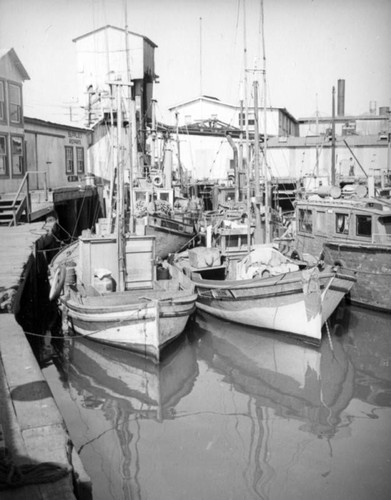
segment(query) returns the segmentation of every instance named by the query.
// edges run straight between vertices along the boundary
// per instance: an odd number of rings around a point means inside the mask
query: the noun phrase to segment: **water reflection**
[[[375,498],[385,498],[390,482],[383,468],[389,454],[385,430],[390,428],[390,412],[385,423],[383,410],[391,408],[391,369],[390,316],[342,306],[331,320],[328,337],[326,330],[320,349],[305,346],[282,336],[224,322],[206,314],[197,314],[184,336],[166,352],[161,365],[156,365],[144,358],[84,340],[75,341],[62,351],[59,370],[63,391],[72,397],[62,404],[67,426],[94,483],[94,500],[139,498],[180,499],[185,498],[298,499],[344,497],[367,498],[360,481],[373,491]],[[345,478],[353,477],[359,460],[363,461],[357,481],[349,483]],[[61,395],[52,377],[52,390],[60,401]]]

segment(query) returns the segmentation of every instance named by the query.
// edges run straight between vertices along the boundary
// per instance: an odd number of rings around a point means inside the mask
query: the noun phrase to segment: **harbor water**
[[[387,500],[391,488],[391,316],[342,304],[324,331],[320,349],[303,345],[282,335],[224,322],[207,315],[197,314],[189,324],[184,335],[165,352],[163,360],[158,366],[141,356],[74,337],[55,343],[52,356],[47,359],[43,371],[66,423],[71,438],[92,481],[94,500],[229,500],[327,500],[331,499]]]

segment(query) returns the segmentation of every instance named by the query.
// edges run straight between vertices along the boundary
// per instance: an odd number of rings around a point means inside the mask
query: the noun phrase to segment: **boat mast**
[[[261,243],[261,225],[260,206],[261,202],[260,181],[259,140],[259,127],[258,120],[259,116],[258,111],[258,81],[255,79],[253,83],[254,101],[254,170],[255,194],[255,235],[254,233],[255,240],[255,244]]]
[[[119,291],[125,291],[125,278],[126,268],[125,264],[124,219],[124,177],[122,151],[122,119],[123,121],[121,96],[122,90],[122,83],[116,83],[117,91],[117,200],[116,207],[117,229],[117,240],[118,262]]]
[[[335,132],[335,88],[333,85],[332,90],[332,138],[331,169],[331,186],[335,186]]]
[[[134,205],[133,182],[133,151],[132,128],[133,117],[132,114],[132,88],[129,52],[128,35],[127,12],[127,0],[124,0],[125,18],[125,41],[126,53],[127,87],[128,111],[128,145],[129,149],[128,153],[129,167],[129,208],[130,212],[129,225],[129,229],[130,233],[134,233]]]
[[[270,189],[268,180],[267,159],[267,111],[266,104],[267,100],[266,71],[266,54],[265,47],[264,24],[264,9],[263,0],[261,0],[261,16],[262,38],[263,66],[262,75],[263,73],[263,102],[264,120],[263,161],[263,173],[264,179],[265,201],[265,243],[271,243],[270,224]]]
[[[245,118],[246,155],[247,169],[247,235],[248,253],[251,249],[251,186],[250,182],[251,174],[250,149],[249,144],[248,113],[248,97],[247,64],[247,53],[246,30],[246,15],[245,0],[243,0],[243,25],[244,47],[244,53],[243,57],[244,61],[244,86]]]

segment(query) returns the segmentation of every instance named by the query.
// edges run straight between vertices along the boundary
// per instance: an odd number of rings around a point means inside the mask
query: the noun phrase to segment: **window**
[[[372,233],[372,219],[370,215],[357,215],[356,218],[356,232],[357,236],[360,236],[371,237]]]
[[[299,212],[299,230],[304,232],[311,233],[312,233],[312,210],[300,209]]]
[[[11,147],[12,169],[12,176],[22,176],[24,172],[24,158],[23,149],[24,145],[23,138],[19,136],[11,136]]]
[[[84,148],[80,147],[76,147],[76,155],[77,169],[77,173],[80,174],[84,174],[85,170],[84,155]]]
[[[71,176],[74,172],[74,160],[73,147],[69,146],[65,146],[65,154],[66,170],[66,174]]]
[[[335,226],[336,233],[341,234],[349,234],[349,218],[348,214],[336,213],[336,220],[335,218],[336,224],[336,228]]]
[[[5,97],[5,91],[4,82],[0,80],[0,123],[6,123],[6,116]]]
[[[2,135],[0,135],[0,176],[7,176],[8,174],[8,163],[7,144],[7,137]]]
[[[18,85],[9,83],[9,109],[10,123],[15,124],[22,124],[22,116],[21,93],[21,87]]]

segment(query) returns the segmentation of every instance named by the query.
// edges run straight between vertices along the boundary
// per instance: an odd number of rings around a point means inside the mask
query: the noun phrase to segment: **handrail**
[[[17,224],[15,207],[21,192],[26,183],[26,190],[27,212],[27,220],[30,221],[31,209],[31,198],[29,182],[29,176],[33,174],[44,174],[44,185],[45,199],[47,202],[48,198],[47,175],[47,171],[26,171],[26,172],[21,182],[17,192],[13,200],[12,204],[10,208],[13,214],[13,222],[15,226]]]

